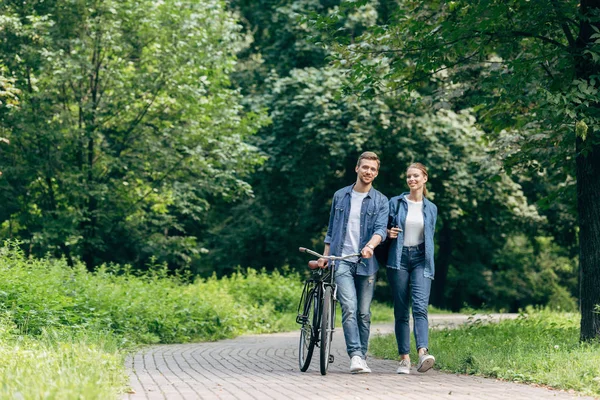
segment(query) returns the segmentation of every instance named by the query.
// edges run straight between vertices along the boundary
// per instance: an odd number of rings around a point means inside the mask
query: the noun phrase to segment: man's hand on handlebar
[[[319,268],[324,268],[328,266],[329,260],[328,260],[324,258],[319,258],[318,260],[318,264]]]
[[[373,249],[367,245],[361,251],[361,257],[367,259],[372,257],[374,253],[374,249]]]

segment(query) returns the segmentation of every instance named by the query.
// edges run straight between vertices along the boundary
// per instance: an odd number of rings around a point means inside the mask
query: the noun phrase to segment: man
[[[360,155],[355,170],[358,178],[355,183],[337,191],[333,197],[328,228],[325,243],[324,255],[342,256],[360,253],[362,260],[357,257],[338,262],[335,272],[335,281],[337,285],[337,297],[342,309],[342,323],[348,355],[351,359],[350,372],[355,373],[367,373],[371,372],[366,362],[366,358],[370,329],[370,306],[373,296],[378,265],[373,256],[375,247],[385,240],[389,207],[387,198],[372,187],[373,180],[377,177],[380,163],[378,156],[372,152],[365,152]],[[328,261],[319,258],[319,266],[324,267]]]

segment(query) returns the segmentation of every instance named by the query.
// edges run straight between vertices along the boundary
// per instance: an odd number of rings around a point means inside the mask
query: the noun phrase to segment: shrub
[[[220,280],[216,278],[200,279],[189,285],[177,276],[167,276],[166,271],[158,267],[143,275],[135,275],[127,267],[103,266],[93,273],[89,273],[81,263],[70,269],[63,260],[26,258],[17,248],[3,247],[0,258],[0,311],[12,320],[23,333],[38,335],[43,329],[65,327],[113,332],[125,341],[137,343],[167,343],[226,338],[246,332],[266,332],[282,329],[281,320],[285,314],[295,312],[302,283],[297,274],[284,275],[278,272],[270,274],[249,269]]]

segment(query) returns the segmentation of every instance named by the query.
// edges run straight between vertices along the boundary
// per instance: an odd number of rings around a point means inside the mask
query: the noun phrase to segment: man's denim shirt
[[[382,194],[372,187],[362,203],[360,221],[360,252],[375,233],[382,237],[382,242],[386,238],[389,207],[387,197]],[[347,229],[351,203],[351,196],[354,184],[337,191],[333,197],[327,234],[324,243],[330,245],[330,255],[337,256],[341,256]],[[379,268],[374,256],[368,259],[363,259],[357,270],[357,275],[372,275],[376,273]]]
[[[396,269],[400,268],[404,236],[404,231],[406,218],[408,211],[408,205],[404,197],[410,193],[406,192],[398,196],[393,197],[389,203],[390,221],[389,226],[398,226],[403,230],[399,232],[397,239],[391,239],[387,265],[388,268]],[[425,262],[424,277],[434,279],[435,270],[434,261],[434,236],[437,217],[437,206],[423,196],[424,239],[425,249]]]

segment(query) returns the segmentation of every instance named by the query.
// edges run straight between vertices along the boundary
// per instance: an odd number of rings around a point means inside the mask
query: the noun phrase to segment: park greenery
[[[354,165],[362,150],[376,151],[383,162],[374,186],[390,197],[405,191],[404,174],[407,164],[417,160],[429,166],[428,190],[439,211],[436,239],[436,276],[432,291],[432,305],[455,311],[468,307],[515,311],[531,305],[572,312],[582,310],[580,339],[600,338],[600,251],[597,244],[600,233],[600,176],[598,90],[600,83],[600,3],[596,0],[456,0],[452,1],[374,0],[161,0],[4,0],[0,2],[0,240],[11,240],[19,246],[0,255],[6,282],[0,282],[2,341],[24,357],[67,347],[76,354],[88,347],[106,355],[108,366],[131,344],[217,339],[249,331],[278,330],[290,325],[286,307],[295,303],[307,259],[296,251],[300,245],[321,250],[333,191],[355,181]],[[380,274],[376,297],[381,303],[391,300],[384,274]],[[117,383],[120,377],[108,374],[103,379]],[[101,337],[105,329],[118,339]],[[290,270],[286,277],[274,271]]]
[[[513,320],[504,320],[499,323],[489,324],[491,318],[472,316],[468,323],[459,328],[451,329],[433,330],[430,335],[430,346],[436,357],[436,368],[450,372],[491,377],[505,380],[542,385],[568,390],[572,390],[595,397],[600,396],[600,343],[579,342],[580,315],[573,313],[561,313],[529,308]],[[374,355],[388,359],[397,359],[397,347],[394,335],[376,336],[371,341],[371,350]],[[413,362],[418,358],[413,344],[411,355]]]
[[[14,245],[0,247],[0,353],[2,360],[0,367],[0,398],[73,398],[100,399],[115,398],[126,389],[129,381],[125,368],[125,356],[142,345],[147,344],[218,340],[246,333],[262,333],[296,329],[297,296],[303,287],[299,274],[289,271],[285,273],[245,270],[220,279],[215,276],[190,282],[188,277],[170,275],[165,265],[152,265],[144,274],[129,267],[102,265],[94,272],[89,272],[83,263],[78,262],[71,268],[66,260],[29,258]],[[379,321],[391,318],[392,313],[389,307],[377,305]]]
[[[199,276],[227,276],[241,267],[302,269],[307,259],[297,252],[298,245],[321,249],[333,190],[353,182],[356,156],[367,149],[380,153],[382,164],[376,187],[390,197],[405,190],[403,171],[410,162],[419,160],[430,167],[429,191],[440,212],[437,229],[436,272],[432,300],[435,306],[456,311],[466,305],[514,311],[531,303],[575,311],[578,306],[579,241],[575,157],[569,150],[576,141],[567,123],[559,124],[557,109],[550,108],[552,84],[526,60],[548,56],[545,42],[535,47],[530,36],[510,36],[514,42],[481,48],[481,55],[496,61],[446,69],[403,87],[406,74],[417,76],[461,49],[458,38],[448,53],[435,48],[429,58],[423,50],[389,56],[400,34],[422,35],[419,21],[433,11],[407,1],[337,2],[309,0],[275,2],[242,0],[186,2],[54,0],[22,3],[5,0],[0,6],[0,139],[0,238],[18,239],[27,255],[62,257],[72,266],[80,259],[91,272],[104,263],[127,264],[144,271],[152,258],[172,271]],[[440,3],[438,20],[449,14],[455,24],[469,24],[475,5]],[[383,276],[377,295],[382,302],[390,298]],[[511,58],[521,39],[523,66]],[[575,19],[577,10],[561,3],[560,12]],[[501,5],[489,10],[489,19],[501,18]],[[594,143],[594,126],[590,119],[587,144]],[[571,114],[569,101],[561,100],[563,113]],[[513,7],[515,17],[532,10]],[[438,31],[453,35],[454,24]],[[387,42],[382,51],[374,42]],[[537,75],[523,78],[523,70]]]

